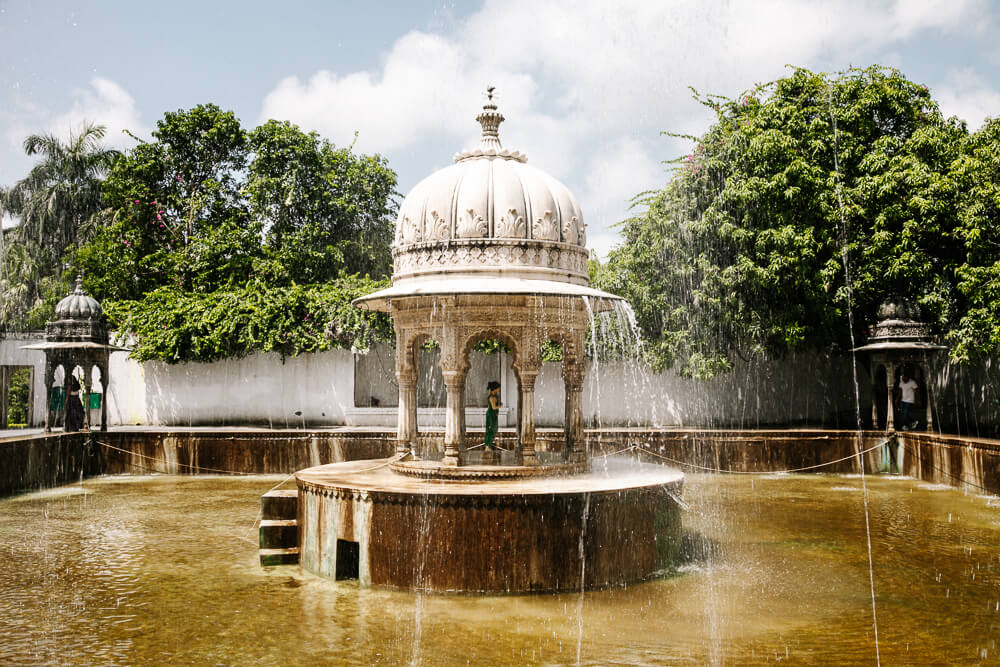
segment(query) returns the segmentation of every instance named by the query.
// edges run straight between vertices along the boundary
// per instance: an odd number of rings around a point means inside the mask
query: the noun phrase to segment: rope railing
[[[649,455],[674,464],[708,472],[713,472],[723,474],[740,474],[749,475],[794,473],[817,469],[834,465],[864,455],[886,445],[886,440],[872,447],[838,459],[818,464],[796,468],[780,470],[748,471],[741,471],[717,468],[695,464],[671,458],[638,445],[632,445],[623,449],[602,456],[609,456],[630,451],[635,451]]]
[[[234,475],[256,475],[261,473],[250,473],[243,471],[237,471],[206,467],[176,462],[172,465],[194,470],[206,471],[214,473]],[[124,453],[131,456],[158,462],[164,465],[168,463],[161,458],[146,455],[119,447],[94,439],[92,441],[108,449]]]

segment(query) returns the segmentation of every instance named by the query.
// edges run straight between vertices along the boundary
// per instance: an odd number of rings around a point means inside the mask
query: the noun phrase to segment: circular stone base
[[[404,460],[391,463],[389,467],[394,472],[405,475],[427,479],[450,480],[491,480],[548,477],[584,473],[590,470],[590,462],[548,464],[532,466],[516,465],[474,465],[452,466],[443,465],[440,461],[428,460]]]
[[[680,497],[684,475],[667,467],[614,457],[595,461],[592,472],[575,475],[491,479],[487,480],[431,479],[394,473],[394,459],[355,461],[308,468],[296,473],[299,495],[298,515],[300,563],[305,570],[330,578],[358,578],[361,584],[414,590],[493,593],[567,591],[610,586],[643,580],[671,567],[681,546]]]

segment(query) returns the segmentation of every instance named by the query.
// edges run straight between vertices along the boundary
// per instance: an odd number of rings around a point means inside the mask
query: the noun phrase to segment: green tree
[[[89,287],[100,299],[135,300],[161,286],[176,285],[207,293],[227,284],[245,281],[259,252],[261,228],[252,222],[242,192],[248,157],[246,135],[234,114],[207,103],[186,111],[169,112],[157,124],[153,141],[141,143],[116,162],[103,185],[107,207],[101,215],[102,225],[92,242],[80,249],[76,262],[82,269]]]
[[[384,320],[354,311],[349,300],[382,284],[355,275],[385,276],[389,265],[389,246],[395,210],[395,175],[380,156],[359,156],[285,122],[270,121],[250,132],[243,131],[236,116],[211,104],[164,115],[150,141],[139,145],[115,164],[104,185],[106,204],[99,233],[75,255],[89,291],[105,301],[105,310],[123,333],[136,334],[137,359],[206,360],[271,350],[286,354],[322,349],[329,345],[366,346],[372,335],[391,335]],[[277,318],[274,308],[286,309],[288,318]]]
[[[31,374],[30,369],[20,368],[14,372],[11,378],[10,390],[8,398],[9,409],[8,416],[9,425],[27,425],[30,418],[28,411],[30,402]]]
[[[357,156],[348,149],[338,149],[314,133],[306,133],[290,123],[271,120],[250,133],[250,144],[253,155],[246,188],[254,219],[261,221],[267,231],[267,241],[292,281],[309,283],[332,279],[345,272],[384,277],[391,272],[390,250],[395,212],[395,175],[380,156]]]
[[[683,373],[705,377],[730,368],[733,358],[782,353],[803,346],[845,349],[852,342],[847,313],[853,308],[856,340],[885,297],[907,297],[919,302],[926,317],[943,329],[955,316],[956,289],[952,277],[966,254],[956,234],[956,211],[961,194],[950,171],[967,135],[963,122],[943,118],[926,87],[912,82],[893,69],[870,67],[830,76],[797,69],[789,76],[754,89],[733,100],[714,96],[697,98],[716,113],[715,122],[689,155],[675,162],[674,175],[663,189],[637,197],[638,214],[621,224],[625,242],[613,252],[598,278],[602,286],[631,300],[657,366],[680,364]]]
[[[1000,119],[988,119],[982,128],[968,137],[961,156],[953,165],[953,177],[965,195],[958,210],[959,223],[956,233],[963,243],[968,259],[957,270],[958,288],[964,300],[964,307],[958,322],[947,338],[952,347],[952,357],[957,361],[972,362],[1000,351]]]
[[[385,282],[349,277],[318,285],[273,286],[259,281],[206,293],[197,293],[173,287],[163,287],[146,294],[141,301],[116,301],[107,303],[106,310],[122,331],[134,336],[136,346],[131,356],[137,360],[190,361],[211,361],[258,352],[276,352],[288,356],[337,348],[367,349],[376,339],[391,339],[391,324],[387,316],[356,308],[350,303],[353,299],[385,286]]]
[[[78,239],[84,231],[84,224],[102,208],[102,178],[118,157],[118,151],[104,148],[102,144],[106,129],[101,125],[87,124],[78,134],[71,134],[66,144],[51,134],[32,135],[24,139],[25,154],[41,158],[28,175],[4,193],[4,208],[19,220],[18,235],[25,241],[30,240],[47,250],[58,260],[68,247],[76,245]]]

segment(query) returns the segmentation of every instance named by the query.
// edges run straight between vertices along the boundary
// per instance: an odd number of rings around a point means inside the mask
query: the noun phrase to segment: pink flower
[[[140,202],[140,200],[134,200],[134,204],[139,204]]]
[[[162,219],[159,213],[158,212],[157,217],[156,215],[158,221],[162,221]]]

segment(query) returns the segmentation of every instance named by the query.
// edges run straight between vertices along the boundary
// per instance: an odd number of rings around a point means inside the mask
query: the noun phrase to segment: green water
[[[359,589],[355,583],[325,581],[288,566],[263,570],[258,565],[254,529],[259,497],[281,477],[222,478],[148,477],[94,479],[75,486],[0,500],[0,664],[597,664],[874,664],[876,655],[861,478],[836,476],[691,476],[686,478],[684,523],[696,543],[713,545],[711,558],[695,561],[673,576],[623,589],[554,596],[458,597]],[[881,664],[997,664],[1000,660],[1000,500],[898,478],[867,478]]]

